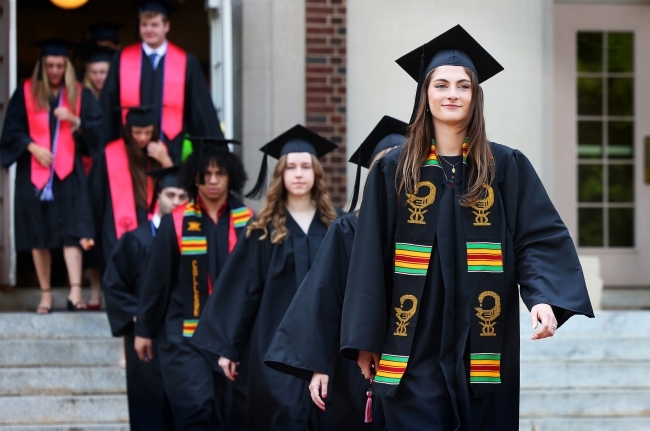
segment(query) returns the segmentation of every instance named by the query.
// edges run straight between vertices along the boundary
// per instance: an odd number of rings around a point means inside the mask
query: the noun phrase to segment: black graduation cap
[[[361,167],[369,168],[373,160],[382,151],[394,147],[399,146],[403,143],[408,128],[408,124],[389,116],[384,116],[361,144],[349,160],[350,163],[358,164],[352,198],[349,211],[354,211],[358,200],[360,184],[360,179]]]
[[[107,62],[111,62],[112,58],[113,58],[116,51],[106,47],[94,45],[85,47],[82,53],[82,58],[85,63]]]
[[[421,87],[428,72],[439,66],[448,65],[469,67],[476,75],[480,84],[505,69],[472,37],[472,36],[459,25],[457,25],[395,61],[401,67],[418,83],[416,98],[413,114],[412,122],[418,105]]]
[[[172,2],[168,0],[142,0],[137,2],[136,6],[140,14],[144,12],[157,12],[162,14],[168,17],[179,8],[179,5]]]
[[[181,182],[179,178],[179,174],[180,166],[178,165],[156,170],[147,172],[147,175],[153,177],[156,182],[157,191],[161,191],[168,187],[182,188]]]
[[[267,155],[278,159],[284,155],[291,153],[307,152],[319,158],[336,149],[337,145],[303,126],[298,124],[275,138],[260,148],[264,155],[256,183],[252,190],[244,196],[250,198],[259,199],[263,194],[266,189],[267,165]]]
[[[117,107],[113,109],[122,111],[127,109],[126,119],[126,123],[131,126],[140,127],[145,127],[157,124],[156,114],[152,106],[144,105],[143,106],[131,107]]]
[[[77,44],[62,38],[54,37],[32,42],[32,45],[41,48],[41,52],[40,56],[42,57],[50,55],[55,56],[68,56],[70,49],[77,46]]]
[[[117,31],[124,27],[124,25],[120,23],[116,23],[106,22],[99,21],[92,24],[87,30],[90,36],[90,40],[94,42],[103,40],[107,40],[113,42],[117,44],[120,42],[117,33]]]
[[[196,149],[195,144],[199,145],[197,150],[201,152],[213,150],[217,150],[229,152],[230,150],[228,144],[241,144],[241,142],[236,140],[222,138],[216,137],[207,137],[191,136],[187,138],[193,143],[193,148]]]

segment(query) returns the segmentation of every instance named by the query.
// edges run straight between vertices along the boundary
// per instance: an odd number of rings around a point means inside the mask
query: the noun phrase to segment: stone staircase
[[[521,314],[521,384],[520,431],[650,431],[650,311],[596,311],[596,319],[575,316],[561,328],[552,339],[537,341],[529,340],[532,333],[529,314]]]
[[[55,311],[52,315],[38,316],[32,312],[26,313],[6,312],[0,314],[0,431],[14,430],[73,431],[125,431],[129,429],[124,370],[119,367],[121,340],[111,337],[106,315],[102,313],[71,313]]]

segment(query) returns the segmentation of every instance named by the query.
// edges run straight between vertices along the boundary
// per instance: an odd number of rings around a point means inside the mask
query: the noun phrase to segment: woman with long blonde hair
[[[335,144],[298,124],[263,147],[265,155],[257,185],[249,196],[262,194],[266,180],[266,155],[278,158],[264,203],[259,213],[246,229],[245,240],[239,241],[219,277],[201,318],[193,339],[199,346],[220,355],[219,363],[227,378],[235,381],[235,387],[244,387],[249,412],[247,425],[250,430],[285,429],[304,429],[326,423],[327,418],[314,407],[310,400],[307,382],[271,369],[262,363],[273,337],[302,280],[309,270],[327,230],[338,214],[327,193],[324,171],[318,159],[336,148]],[[239,374],[241,368],[248,369],[248,376]]]
[[[483,94],[480,84],[503,70],[497,61],[458,25],[396,61],[419,83],[407,139],[399,152],[395,150],[377,162],[367,181],[353,248],[342,317],[341,353],[356,361],[365,377],[373,380],[374,393],[382,395],[388,430],[490,430],[513,431],[519,429],[519,293],[531,312],[534,341],[553,336],[558,327],[575,314],[594,317],[574,244],[528,159],[519,151],[488,141],[483,114]]]
[[[59,39],[49,39],[36,43],[42,49],[31,79],[26,80],[17,87],[8,106],[0,143],[0,158],[5,168],[16,162],[14,226],[17,251],[31,251],[41,290],[41,300],[36,310],[37,314],[46,314],[52,311],[52,298],[50,282],[51,268],[51,250],[62,248],[70,282],[69,307],[73,310],[84,308],[81,286],[81,271],[82,257],[81,250],[69,234],[73,226],[71,214],[79,197],[85,193],[85,178],[81,157],[81,153],[93,153],[100,143],[100,138],[97,134],[101,120],[101,109],[91,93],[77,84],[74,69],[68,57],[68,50],[72,43]]]

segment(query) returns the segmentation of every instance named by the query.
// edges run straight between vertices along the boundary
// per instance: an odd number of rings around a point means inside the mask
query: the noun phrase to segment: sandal
[[[51,314],[52,312],[52,305],[51,303],[49,307],[44,306],[39,303],[35,311],[37,315],[44,315]],[[52,291],[51,288],[47,288],[49,289],[41,289],[41,293],[50,293],[50,295]],[[52,300],[51,298],[51,302],[52,304]]]
[[[72,312],[77,311],[84,311],[88,308],[87,307],[86,303],[82,300],[73,303],[70,299],[70,296],[68,296],[67,301],[67,310]],[[71,285],[71,289],[75,287],[78,287],[81,291],[81,284],[73,284],[75,285]]]

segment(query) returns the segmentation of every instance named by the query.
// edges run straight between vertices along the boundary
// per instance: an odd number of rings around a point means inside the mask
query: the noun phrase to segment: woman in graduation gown
[[[214,282],[222,270],[253,212],[235,196],[243,187],[246,176],[241,160],[227,148],[230,141],[219,139],[193,139],[201,144],[200,151],[195,151],[183,167],[183,185],[192,199],[163,218],[152,245],[147,264],[144,269],[135,330],[135,348],[141,360],[149,362],[157,356],[161,368],[163,380],[171,406],[177,430],[232,430],[226,410],[227,381],[218,365],[218,356],[193,346],[191,339],[198,321],[205,309],[208,297],[212,294]],[[157,345],[153,352],[152,341],[155,337]]]
[[[78,206],[75,214],[76,224],[73,235],[79,239],[84,249],[93,249],[96,261],[103,270],[115,244],[125,232],[134,230],[141,224],[148,222],[149,214],[153,212],[152,206],[154,181],[146,176],[147,171],[170,167],[173,165],[163,142],[159,141],[155,123],[155,115],[152,109],[148,107],[127,108],[124,137],[110,142],[96,157],[88,177],[86,200]]]
[[[403,142],[408,124],[385,115],[349,160],[357,165],[357,179],[350,208],[350,213],[336,219],[330,227],[309,272],[301,284],[274,337],[264,362],[273,368],[311,382],[309,387],[313,402],[323,410],[331,409],[334,430],[384,430],[383,413],[380,400],[373,400],[368,381],[359,372],[357,364],[339,355],[339,339],[342,308],[352,247],[358,214],[355,210],[358,196],[361,167],[370,168],[373,162]],[[328,384],[331,379],[332,392],[328,392]]]
[[[264,146],[265,157],[257,184],[249,196],[254,196],[263,191],[266,178],[266,154],[278,159],[264,204],[255,220],[248,226],[245,237],[240,240],[215,285],[215,293],[209,300],[193,340],[196,344],[221,356],[219,363],[228,378],[237,380],[237,362],[244,361],[243,366],[248,368],[248,426],[250,430],[285,430],[326,429],[330,426],[328,417],[311,403],[307,382],[267,367],[263,361],[276,330],[289,306],[298,287],[310,268],[329,226],[336,217],[337,212],[326,192],[324,173],[318,159],[337,146],[298,124]]]
[[[101,111],[97,102],[89,91],[80,87],[75,80],[74,69],[68,57],[69,42],[59,39],[48,39],[37,43],[41,48],[41,55],[31,78],[18,85],[7,108],[0,145],[0,157],[3,166],[7,168],[16,162],[15,195],[15,238],[17,251],[31,251],[43,296],[37,310],[39,314],[50,313],[52,305],[50,286],[51,260],[50,250],[63,247],[71,288],[68,300],[79,308],[84,308],[81,287],[81,251],[77,243],[67,236],[72,227],[70,215],[80,195],[84,193],[84,173],[80,154],[93,152],[99,146],[100,137],[96,133],[101,120]]]
[[[341,342],[342,353],[357,360],[366,378],[374,378],[373,389],[384,395],[384,409],[388,430],[519,430],[519,312],[517,283],[537,330],[531,338],[536,340],[552,336],[560,325],[576,313],[593,317],[582,270],[571,238],[529,161],[521,152],[487,141],[483,116],[483,95],[479,84],[503,69],[461,26],[457,26],[397,61],[419,83],[408,137],[400,151],[393,151],[377,162],[367,181],[353,248],[342,315]]]

